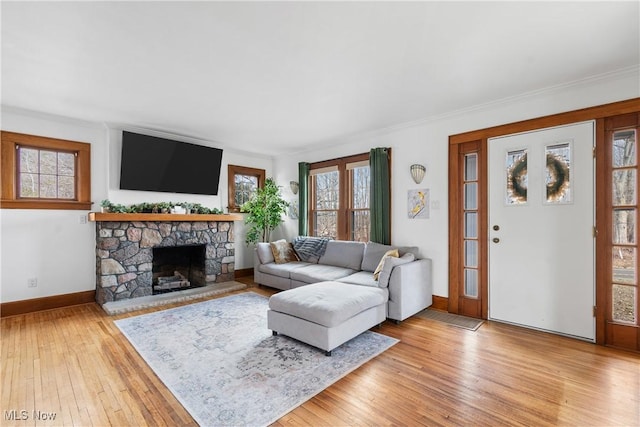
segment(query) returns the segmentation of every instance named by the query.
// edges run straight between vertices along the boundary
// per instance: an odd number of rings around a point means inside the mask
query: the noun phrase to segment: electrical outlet
[[[27,285],[29,288],[33,288],[37,287],[37,278],[29,278],[27,281]]]
[[[82,224],[87,224],[87,215],[80,215],[79,218],[79,223]]]

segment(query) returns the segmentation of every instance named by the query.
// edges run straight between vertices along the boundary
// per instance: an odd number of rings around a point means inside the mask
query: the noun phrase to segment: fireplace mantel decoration
[[[96,300],[100,305],[107,302],[152,295],[153,247],[164,247],[198,245],[205,245],[205,273],[207,283],[234,281],[234,247],[233,222],[242,220],[243,216],[235,214],[149,214],[127,213],[104,213],[90,212],[89,221],[96,222]]]

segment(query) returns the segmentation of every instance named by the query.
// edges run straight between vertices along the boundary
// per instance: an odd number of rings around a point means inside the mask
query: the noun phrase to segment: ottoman
[[[323,350],[327,356],[331,356],[331,351],[340,345],[374,326],[381,324],[386,319],[387,313],[388,289],[328,281],[308,285],[283,291],[273,295],[269,300],[269,309],[267,313],[268,326],[275,336],[279,333],[306,343]]]

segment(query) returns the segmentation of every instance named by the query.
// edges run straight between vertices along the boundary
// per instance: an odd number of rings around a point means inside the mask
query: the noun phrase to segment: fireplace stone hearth
[[[104,221],[96,220],[96,301],[102,305],[108,302],[151,295],[153,291],[153,248],[164,247],[204,245],[204,266],[205,284],[234,280],[234,257],[233,220],[225,221]]]

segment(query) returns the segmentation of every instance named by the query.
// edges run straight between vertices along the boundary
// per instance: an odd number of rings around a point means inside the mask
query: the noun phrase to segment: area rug
[[[483,324],[484,320],[454,314],[434,309],[426,309],[416,314],[417,317],[443,322],[449,325],[475,331]]]
[[[240,425],[253,426],[268,425],[374,357],[396,344],[398,340],[369,330],[335,349],[328,358],[323,351],[281,335],[273,336],[267,325],[268,298],[251,292],[247,292],[115,321],[117,326],[167,387],[201,426]]]

